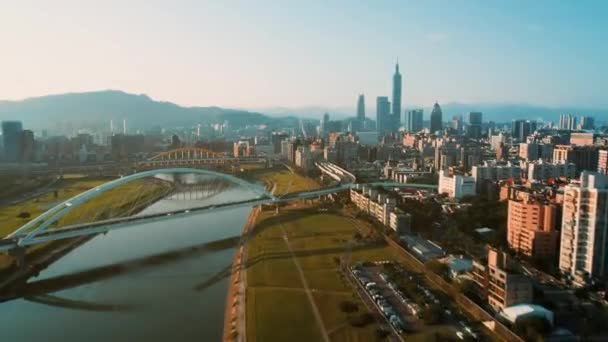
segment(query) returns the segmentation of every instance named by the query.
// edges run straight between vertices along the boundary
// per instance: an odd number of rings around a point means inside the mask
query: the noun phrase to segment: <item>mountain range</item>
[[[320,119],[324,112],[329,112],[332,119],[342,119],[354,116],[354,108],[313,106],[288,108],[280,107],[249,109],[229,109],[212,106],[206,107],[185,107],[169,102],[155,100],[143,94],[138,95],[116,90],[105,90],[89,92],[60,94],[29,98],[17,101],[0,101],[0,120],[21,120],[25,127],[33,129],[51,128],[55,125],[68,123],[76,127],[108,127],[111,119],[119,127],[125,118],[129,126],[144,129],[156,126],[167,127],[192,126],[198,123],[210,124],[227,122],[236,126],[265,124],[271,126],[294,125],[298,118]],[[444,121],[449,121],[453,115],[465,115],[471,111],[482,111],[484,121],[508,122],[514,119],[523,119],[551,121],[558,121],[560,114],[568,113],[576,115],[585,115],[595,117],[598,122],[608,122],[608,110],[592,108],[574,107],[547,107],[522,104],[479,104],[447,103],[442,105]],[[366,113],[369,118],[375,119],[375,110],[368,108]],[[424,107],[424,119],[428,120],[431,108]]]
[[[51,127],[58,122],[69,122],[76,126],[90,127],[98,124],[109,125],[110,120],[114,120],[117,126],[122,124],[123,119],[127,120],[129,127],[146,128],[157,126],[168,127],[189,126],[199,123],[205,124],[222,123],[226,121],[230,124],[239,124],[246,123],[251,125],[276,123],[276,119],[254,112],[216,107],[183,107],[170,102],[156,101],[145,95],[131,94],[115,90],[106,90],[93,92],[71,93],[30,98],[18,101],[0,101],[0,120],[19,120],[23,122],[25,127],[38,129]]]

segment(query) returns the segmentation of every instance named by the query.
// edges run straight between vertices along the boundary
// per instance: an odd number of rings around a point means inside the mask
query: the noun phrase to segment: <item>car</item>
[[[378,285],[374,282],[369,282],[365,284],[366,289],[369,290],[377,286]]]

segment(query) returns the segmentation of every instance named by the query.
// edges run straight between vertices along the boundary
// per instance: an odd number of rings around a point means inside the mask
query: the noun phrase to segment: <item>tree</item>
[[[476,289],[475,285],[473,281],[467,279],[463,279],[457,283],[456,287],[459,292],[467,296],[470,296],[471,294],[475,294],[476,290]]]
[[[378,328],[380,329],[376,329],[376,337],[378,341],[381,341],[385,339],[390,335],[390,331],[384,329]]]
[[[425,265],[426,268],[431,271],[443,277],[447,275],[449,271],[449,267],[445,264],[435,259],[428,261]]]
[[[349,324],[354,327],[364,327],[374,322],[374,317],[372,314],[368,313],[364,313],[364,314],[359,315],[350,319],[349,320]]]
[[[441,308],[438,304],[433,304],[428,307],[422,312],[422,318],[426,324],[431,325],[439,323],[441,319]]]
[[[353,313],[358,311],[358,306],[356,303],[349,301],[341,301],[339,305],[341,311],[345,313]]]
[[[23,219],[27,219],[31,217],[31,214],[28,212],[21,212],[16,216],[19,218]]]
[[[548,334],[551,330],[551,326],[547,319],[534,316],[529,317],[524,317],[518,320],[515,324],[514,328],[514,332],[525,340],[528,341],[543,341],[543,337]]]

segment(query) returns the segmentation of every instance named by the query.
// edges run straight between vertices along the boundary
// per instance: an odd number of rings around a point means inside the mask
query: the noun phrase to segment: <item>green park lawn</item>
[[[373,340],[378,326],[374,323],[361,328],[352,327],[349,323],[349,319],[368,312],[348,282],[340,273],[337,262],[342,257],[347,255],[357,229],[348,218],[333,213],[321,213],[313,209],[284,211],[276,217],[273,212],[264,212],[260,215],[253,236],[248,245],[248,270],[247,325],[248,339],[255,341],[311,341],[320,339],[319,329],[298,272],[283,236],[285,231],[313,295],[314,301],[320,312],[323,324],[332,341],[354,341]],[[362,242],[352,247],[351,262],[396,259],[389,247],[372,243]],[[357,303],[358,311],[354,313],[344,313],[340,308],[340,303],[345,301]]]

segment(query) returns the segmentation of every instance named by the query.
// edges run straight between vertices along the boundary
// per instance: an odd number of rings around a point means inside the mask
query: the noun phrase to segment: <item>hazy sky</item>
[[[492,102],[522,102],[534,104],[608,106],[608,1],[450,1],[277,1],[200,1],[58,1],[2,0],[0,6],[0,99],[14,99],[56,93],[108,89],[120,89],[186,105],[217,105],[231,107],[303,106],[307,105],[354,106],[359,92],[365,93],[369,105],[380,95],[389,95],[394,62],[399,59],[404,81],[404,103],[430,105],[433,101]]]

